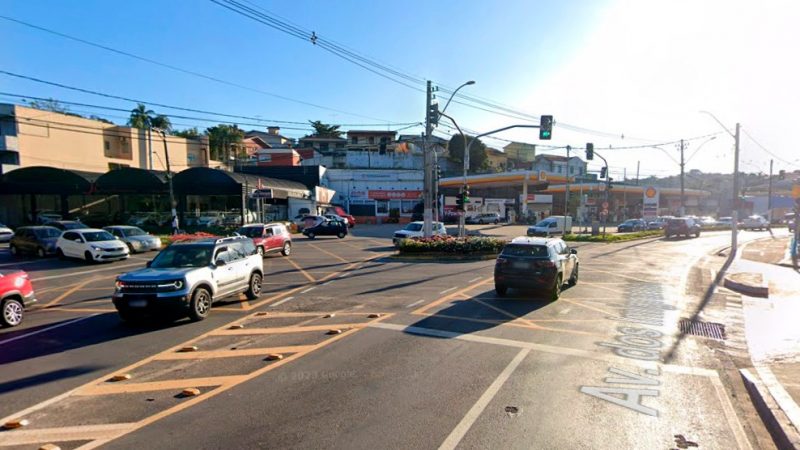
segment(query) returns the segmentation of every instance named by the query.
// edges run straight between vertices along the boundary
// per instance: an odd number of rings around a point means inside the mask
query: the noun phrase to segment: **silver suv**
[[[186,315],[193,321],[203,320],[208,315],[213,302],[222,298],[243,293],[251,300],[258,298],[261,292],[263,275],[263,260],[252,239],[242,236],[217,239],[207,239],[174,243],[163,250],[142,269],[120,275],[117,279],[113,302],[122,319],[126,321],[135,321],[149,314],[166,310]]]

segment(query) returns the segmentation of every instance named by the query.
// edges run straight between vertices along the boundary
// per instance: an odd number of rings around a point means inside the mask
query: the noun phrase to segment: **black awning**
[[[17,169],[4,174],[0,183],[0,194],[29,194],[56,195],[60,194],[71,195],[91,194],[93,189],[93,183],[102,174],[96,173],[41,166],[35,166]]]
[[[165,172],[156,171],[152,171],[136,168],[119,168],[121,169],[112,170],[100,176],[95,182],[96,192],[99,194],[111,195],[109,194],[133,194],[137,193],[146,194],[163,194],[168,192],[168,186]]]
[[[241,195],[246,187],[249,191],[257,189],[276,189],[290,191],[301,191],[308,194],[308,190],[302,183],[272,178],[263,177],[202,167],[197,167],[184,170],[174,175],[173,181],[175,192],[184,195]]]

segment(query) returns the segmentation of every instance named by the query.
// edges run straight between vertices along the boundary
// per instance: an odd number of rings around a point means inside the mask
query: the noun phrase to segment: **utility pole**
[[[567,216],[569,216],[569,212],[570,178],[570,156],[571,146],[567,145],[566,147],[567,153],[566,169],[565,170],[566,174],[565,197],[564,218],[563,235],[567,235]]]
[[[680,216],[685,216],[685,205],[684,182],[684,169],[685,165],[684,158],[684,141],[682,138],[680,141],[680,186],[681,190],[680,203]]]
[[[168,182],[170,203],[172,220],[177,217],[176,208],[176,203],[174,194],[173,183],[173,177],[171,171],[170,160],[167,143],[166,136],[166,131],[161,129],[153,129],[160,133],[162,137],[164,148],[167,174],[166,175]],[[244,214],[244,209],[241,213]]]
[[[738,249],[737,235],[739,206],[739,162],[740,140],[740,124],[736,123],[734,139],[735,139],[734,167],[733,180],[733,200],[732,223],[731,252],[731,259],[735,256]]]
[[[595,151],[594,154],[603,160],[605,166],[606,180],[606,186],[604,198],[604,203],[608,204],[610,187],[610,179],[611,179],[608,166],[607,160],[601,155]],[[608,219],[608,213],[604,214],[603,229],[603,235],[605,238],[606,232],[606,227]]]
[[[423,228],[424,236],[429,238],[432,234],[432,176],[430,142],[432,135],[432,126],[430,114],[432,102],[432,82],[428,79],[426,93],[426,110],[425,114],[426,120],[426,131],[424,145],[424,175],[423,204],[424,208],[423,213],[424,224]]]
[[[773,179],[773,159],[771,159],[770,162],[769,178],[768,183],[768,216],[767,218],[770,224],[772,223],[772,202],[773,182],[772,177]]]
[[[636,179],[636,184],[638,187],[639,183],[640,165],[640,161],[637,161]]]

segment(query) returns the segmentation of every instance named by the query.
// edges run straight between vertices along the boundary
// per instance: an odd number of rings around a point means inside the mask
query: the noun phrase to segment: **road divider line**
[[[338,255],[328,251],[315,244],[309,244],[309,246],[310,246],[321,252],[333,257],[344,263],[349,263],[351,262],[347,260]]]
[[[233,350],[226,349],[222,350],[199,351],[195,352],[179,353],[167,353],[159,355],[155,360],[181,360],[210,359],[240,357],[253,356],[266,356],[273,353],[291,353],[306,352],[312,349],[314,345],[297,345],[295,346],[288,346],[265,348],[248,348]],[[317,317],[313,317],[311,320],[317,319]]]
[[[455,449],[460,442],[491,401],[496,395],[504,384],[529,353],[531,349],[522,349],[518,353],[491,384],[453,430],[439,448],[441,450],[446,450]]]
[[[362,328],[366,325],[353,323],[351,324],[330,324],[306,326],[296,326],[282,327],[262,328],[222,329],[211,332],[210,335],[217,336],[246,335],[259,335],[286,334],[302,332],[323,331],[334,329],[353,329]]]
[[[300,292],[301,294],[307,293],[315,289],[316,287],[317,286],[312,286]]]
[[[139,262],[134,264],[112,265],[106,268],[89,270],[76,272],[72,272],[64,274],[43,277],[35,278],[31,279],[32,282],[36,282],[53,279],[57,279],[70,277],[74,277],[80,275],[103,272],[117,269],[133,267],[142,266]]]
[[[410,308],[422,303],[426,300],[423,299],[418,300],[406,306],[408,308]]]
[[[35,259],[37,260],[20,261],[9,263],[4,263],[0,264],[0,268],[11,266],[15,266],[13,267],[24,265],[40,262],[43,262],[47,260],[45,259]]]
[[[442,295],[447,293],[456,289],[458,287],[452,287],[450,288],[440,292],[439,294]]]
[[[427,315],[426,311],[431,308],[448,301],[454,298],[459,295],[464,294],[484,284],[488,283],[492,279],[488,279],[467,286],[460,290],[442,297],[416,310],[411,312],[411,314],[420,315]]]
[[[98,315],[97,313],[91,315],[78,318],[61,323],[57,324],[28,333],[16,336],[0,341],[0,345],[2,345],[46,332],[82,321]]]
[[[590,306],[580,302],[574,300],[563,298],[561,300],[568,303],[591,310],[602,313],[606,315],[612,316],[616,314],[615,313],[607,311],[604,310],[596,307]]]
[[[293,300],[296,297],[291,296],[284,299],[269,305],[271,307],[276,307],[280,305],[289,301]]]
[[[2,433],[2,442],[3,446],[15,446],[32,445],[35,449],[40,444],[44,442],[89,441],[101,440],[120,435],[133,429],[136,423],[116,423],[112,424],[88,425],[79,426],[37,429],[28,429],[16,430],[12,433]]]
[[[483,277],[476,277],[468,281],[468,283],[472,283],[477,281],[481,279]]]
[[[89,396],[146,392],[166,390],[178,390],[188,386],[199,387],[220,386],[243,381],[244,375],[234,375],[232,376],[225,376],[194,378],[175,379],[134,383],[105,383],[86,386],[76,391],[73,395],[80,396]]]
[[[310,281],[313,282],[317,281],[305,270],[296,263],[289,258],[286,258],[287,262],[291,265]]]
[[[62,301],[69,296],[78,291],[85,286],[95,281],[95,278],[90,278],[90,279],[76,285],[61,294],[51,301],[38,308],[45,309],[52,306],[57,304]]]

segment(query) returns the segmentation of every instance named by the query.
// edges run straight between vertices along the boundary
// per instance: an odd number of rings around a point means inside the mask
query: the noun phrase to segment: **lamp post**
[[[163,142],[165,154],[166,166],[167,173],[166,176],[168,181],[170,202],[172,219],[173,224],[176,229],[179,227],[175,225],[177,217],[175,197],[174,196],[173,182],[170,164],[170,160],[169,156],[167,143],[165,130],[156,128],[152,128],[152,130],[161,134]]]
[[[740,131],[740,124],[736,122],[735,133],[731,133],[725,125],[715,116],[711,112],[705,111],[698,112],[709,115],[712,118],[730,135],[734,138],[735,145],[734,152],[733,189],[732,201],[733,199],[732,222],[731,249],[729,259],[732,261],[737,251],[737,236],[738,214],[739,199],[738,178]]]
[[[679,146],[681,156],[680,163],[681,174],[680,185],[681,189],[680,206],[680,216],[684,216],[686,214],[685,207],[685,196],[684,192],[685,174],[685,164],[706,144],[712,140],[716,139],[716,136],[712,136],[711,138],[703,142],[688,159],[684,160],[684,151],[688,144],[682,138]]]

